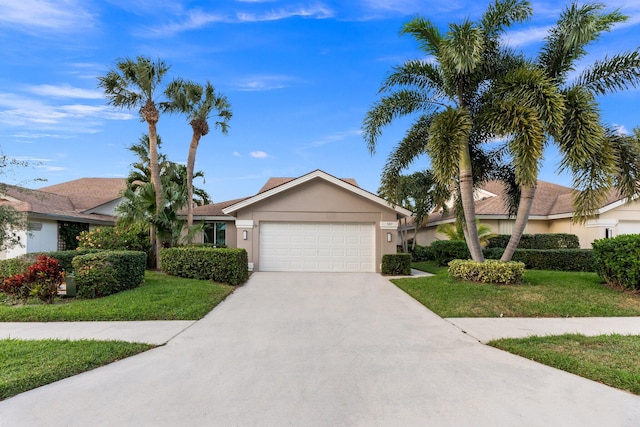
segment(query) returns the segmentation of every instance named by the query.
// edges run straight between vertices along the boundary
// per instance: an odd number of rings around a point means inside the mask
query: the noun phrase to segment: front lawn
[[[493,341],[487,344],[495,347],[580,376],[640,395],[640,366],[638,362],[640,355],[640,336],[607,335],[592,337],[586,337],[582,335],[568,334],[567,335],[544,337],[532,337],[521,339],[502,339]]]
[[[433,277],[397,279],[391,281],[421,303],[441,317],[598,317],[625,316],[640,316],[640,295],[613,289],[603,285],[601,279],[594,273],[527,270],[525,274],[525,283],[520,285],[497,285],[460,282],[448,277],[447,267],[437,267],[433,262],[414,263],[413,267],[434,273]]]
[[[139,353],[154,347],[154,345],[116,341],[94,341],[88,340],[72,341],[46,340],[36,341],[5,339],[0,341],[0,401],[22,392],[54,382]],[[55,410],[55,408],[34,408],[34,410]],[[65,404],[62,396],[61,404]]]
[[[51,305],[35,302],[28,305],[11,305],[0,304],[0,322],[61,321],[126,321],[149,320],[198,320],[210,311],[233,291],[233,287],[212,282],[171,276],[158,272],[146,271],[144,284],[136,288],[98,299],[60,299]]]

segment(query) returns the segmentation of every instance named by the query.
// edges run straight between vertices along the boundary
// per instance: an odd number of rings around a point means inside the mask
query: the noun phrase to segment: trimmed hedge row
[[[411,252],[413,262],[424,261],[435,260],[434,254],[430,246],[424,246],[416,245],[414,249]]]
[[[74,271],[78,297],[95,298],[105,296],[136,287],[143,282],[146,265],[147,254],[139,251],[102,251],[74,257],[72,262]]]
[[[502,262],[495,260],[488,260],[484,262],[477,262],[470,260],[461,260],[457,259],[449,262],[449,275],[454,278],[466,281],[484,283],[507,284],[512,284],[521,283],[523,279],[525,268],[524,263],[515,261],[507,262]]]
[[[549,250],[527,249],[516,249],[511,261],[516,261],[523,262],[528,269],[550,270],[563,271],[595,271],[593,251],[589,249],[563,249]],[[505,249],[501,248],[484,249],[484,254],[486,259],[500,259]]]
[[[610,239],[605,239],[597,240],[592,243],[593,249],[593,254],[596,271],[600,277],[608,283],[636,290],[640,290],[640,235],[636,234],[632,235],[623,235]]]
[[[383,255],[382,260],[382,274],[389,275],[411,275],[411,264],[412,258],[411,254],[407,253],[398,253],[396,254],[387,254]]]
[[[576,249],[580,248],[579,240],[576,235],[564,233],[551,233],[549,234],[523,234],[519,243],[518,249]],[[502,234],[494,237],[489,240],[487,248],[506,248],[511,235]]]
[[[448,265],[449,262],[455,259],[470,259],[471,256],[465,241],[447,240],[441,240],[439,241],[434,241],[431,245],[431,251],[435,260],[436,260],[439,265],[444,266]]]
[[[93,253],[101,252],[103,250],[97,249],[75,249],[77,250],[57,251],[42,253],[48,256],[57,260],[62,268],[64,272],[70,273],[73,271],[73,267],[72,262],[74,257],[88,254]]]
[[[215,281],[232,285],[240,285],[248,279],[248,258],[246,250],[235,248],[180,247],[162,249],[160,253],[160,268],[165,273],[181,277]]]

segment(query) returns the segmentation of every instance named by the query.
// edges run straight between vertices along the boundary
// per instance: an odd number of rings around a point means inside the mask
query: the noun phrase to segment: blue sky
[[[217,201],[253,195],[270,176],[298,176],[319,168],[338,177],[354,177],[365,190],[377,192],[380,173],[388,154],[401,138],[410,121],[402,120],[384,131],[375,156],[370,155],[360,133],[363,117],[376,99],[380,83],[393,66],[422,56],[412,38],[398,35],[402,24],[417,14],[427,17],[446,30],[446,23],[478,18],[488,3],[468,0],[429,1],[407,0],[303,0],[299,1],[253,0],[191,1],[184,0],[0,0],[0,150],[11,158],[29,161],[31,166],[6,171],[0,180],[34,188],[83,177],[125,177],[134,158],[125,148],[146,132],[146,125],[138,120],[137,112],[111,109],[97,86],[97,78],[114,65],[117,58],[141,55],[162,59],[172,65],[168,78],[181,77],[204,83],[207,79],[230,100],[234,116],[227,137],[214,130],[201,140],[196,167],[206,173],[206,183],[198,182]],[[605,1],[610,8],[619,8],[631,18],[593,45],[585,63],[612,53],[633,50],[640,44],[640,2],[633,0]],[[565,2],[533,1],[534,17],[507,34],[508,43],[534,56],[549,26],[556,20]],[[604,120],[625,132],[639,126],[640,90],[600,98]],[[162,150],[172,161],[185,162],[191,130],[184,117],[162,116],[157,128],[163,140]],[[556,175],[558,161],[552,149],[547,151],[540,179],[570,185],[570,177]],[[413,170],[429,167],[426,158],[414,164]],[[47,179],[47,183],[35,182],[35,178]]]

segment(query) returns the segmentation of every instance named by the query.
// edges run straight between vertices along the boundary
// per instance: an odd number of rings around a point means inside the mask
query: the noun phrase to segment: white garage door
[[[618,224],[618,235],[625,234],[640,234],[640,221],[620,221]]]
[[[375,272],[374,263],[374,239],[375,233],[374,224],[334,223],[302,223],[262,222],[260,226],[260,271],[304,271],[327,272]]]

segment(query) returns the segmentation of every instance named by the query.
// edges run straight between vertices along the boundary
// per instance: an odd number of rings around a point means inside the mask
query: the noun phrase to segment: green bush
[[[507,284],[512,284],[521,283],[524,275],[525,267],[524,263],[512,261],[507,263],[496,260],[487,260],[484,262],[477,262],[470,260],[461,260],[457,259],[449,262],[449,275],[454,278],[466,281],[484,283]]]
[[[34,263],[20,258],[12,258],[14,259],[0,260],[0,283],[4,282],[4,280],[17,274],[25,273],[29,266]]]
[[[248,279],[248,258],[246,250],[233,248],[182,247],[164,248],[160,253],[160,267],[163,272],[180,277],[207,280],[234,285],[240,285]]]
[[[144,252],[136,251],[102,251],[74,257],[72,262],[74,271],[78,297],[95,298],[105,296],[136,287],[143,282],[147,256]]]
[[[523,262],[528,269],[564,271],[595,271],[594,266],[593,251],[589,249],[565,249],[547,250],[525,249],[516,249],[511,261],[516,261]],[[500,259],[505,249],[501,248],[484,249],[484,254],[486,259]]]
[[[411,252],[413,262],[426,261],[435,260],[434,254],[430,246],[424,246],[416,245],[414,249]]]
[[[470,259],[471,257],[466,242],[454,240],[442,240],[438,241],[434,241],[430,246],[435,260],[440,266],[446,266],[451,260],[458,259]]]
[[[576,249],[580,248],[579,240],[576,235],[563,233],[550,233],[548,234],[523,234],[518,246],[519,249]],[[498,235],[490,239],[487,248],[506,248],[511,235],[502,235]]]
[[[396,254],[387,254],[383,255],[382,260],[382,274],[389,275],[411,275],[411,264],[412,258],[411,254],[407,253],[398,253]]]
[[[100,252],[102,250],[94,249],[75,249],[77,250],[56,251],[44,253],[50,257],[56,259],[60,264],[64,272],[70,273],[73,271],[72,261],[74,257],[87,254],[92,253]]]
[[[113,227],[106,226],[104,227],[98,227],[88,231],[83,231],[78,237],[78,248],[84,249],[121,250],[139,251],[148,252],[150,248],[150,243],[148,231],[135,226],[129,227],[123,227],[119,226]]]
[[[597,240],[592,243],[595,268],[599,276],[608,283],[636,290],[640,290],[640,235],[635,234],[633,235],[622,235],[614,238]]]

